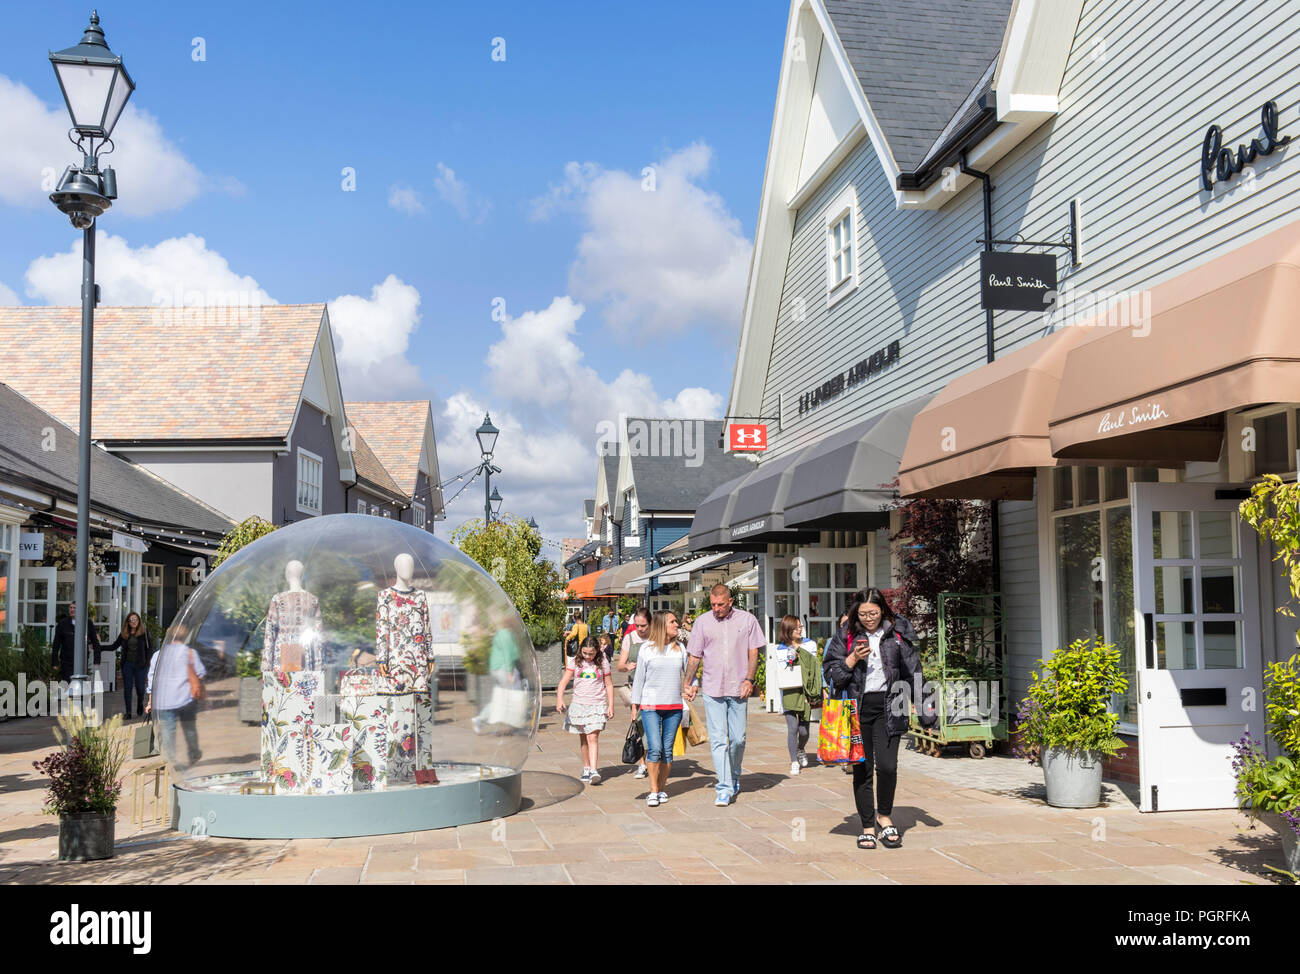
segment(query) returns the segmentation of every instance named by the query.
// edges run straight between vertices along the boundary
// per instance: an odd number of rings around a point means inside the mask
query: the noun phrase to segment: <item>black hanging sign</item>
[[[1054,255],[1005,251],[982,251],[980,263],[981,283],[981,304],[984,309],[1021,311],[1046,311],[1055,303],[1057,286],[1056,259]]]

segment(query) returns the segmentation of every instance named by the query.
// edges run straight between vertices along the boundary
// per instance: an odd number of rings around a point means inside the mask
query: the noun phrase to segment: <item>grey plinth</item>
[[[339,838],[429,830],[495,819],[515,814],[521,805],[521,773],[501,768],[483,769],[486,776],[479,778],[466,765],[442,784],[392,787],[387,790],[333,795],[279,794],[239,794],[239,781],[256,782],[257,773],[212,776],[218,783],[202,779],[173,786],[171,827],[184,832],[234,838]],[[438,767],[439,778],[444,777],[444,768]]]

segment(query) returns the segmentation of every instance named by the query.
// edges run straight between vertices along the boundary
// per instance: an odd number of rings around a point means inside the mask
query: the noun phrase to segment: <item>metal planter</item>
[[[115,812],[86,812],[60,816],[58,856],[59,861],[77,862],[107,859],[114,857],[115,823]]]
[[[1098,806],[1101,802],[1102,773],[1104,755],[1098,751],[1070,752],[1060,748],[1043,748],[1041,760],[1046,788],[1046,802],[1053,807],[1072,808],[1088,808]]]

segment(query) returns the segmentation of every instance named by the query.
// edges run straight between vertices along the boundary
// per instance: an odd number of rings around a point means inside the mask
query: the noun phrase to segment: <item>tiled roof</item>
[[[287,438],[324,314],[324,304],[266,306],[249,311],[253,317],[232,325],[208,325],[172,320],[166,309],[143,307],[102,307],[95,309],[93,435],[96,440],[222,439]],[[0,307],[0,379],[75,430],[79,422],[81,309],[77,307]]]
[[[725,422],[721,420],[680,420],[682,424],[699,424],[689,443],[690,455],[649,455],[644,451],[633,450],[630,454],[632,480],[639,509],[642,513],[665,512],[694,512],[700,503],[718,486],[724,482],[754,470],[753,462],[719,448],[718,442],[725,434]],[[628,423],[654,424],[660,420],[629,418]]]
[[[400,489],[381,462],[377,458],[359,429],[354,426],[353,451],[353,459],[358,477],[363,478],[380,488],[396,496],[410,497]]]
[[[409,497],[415,493],[420,458],[427,424],[431,413],[431,403],[427,400],[389,402],[346,402],[344,407],[348,423],[364,435],[368,443],[401,492]]]
[[[0,386],[0,478],[6,474],[27,480],[69,499],[76,499],[78,486],[79,438],[71,429],[4,384]],[[153,526],[168,526],[224,534],[235,525],[232,520],[148,471],[103,450],[91,448],[91,504],[94,509],[122,514],[133,522]],[[47,429],[53,429],[52,450],[43,449]]]
[[[901,171],[908,172],[916,169],[998,55],[1013,0],[824,0],[828,15]]]

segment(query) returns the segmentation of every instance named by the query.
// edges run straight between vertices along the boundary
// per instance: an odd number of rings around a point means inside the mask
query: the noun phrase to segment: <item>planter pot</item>
[[[263,702],[262,697],[263,683],[261,679],[256,677],[244,677],[239,679],[238,694],[238,719],[243,722],[261,724],[263,709]]]
[[[60,816],[58,861],[81,862],[111,858],[114,854],[115,812],[88,812]]]
[[[1280,836],[1282,842],[1283,860],[1282,867],[1296,876],[1300,876],[1300,842],[1294,830],[1279,813],[1271,812],[1261,812],[1258,817]]]
[[[1045,748],[1040,756],[1046,788],[1046,799],[1048,804],[1055,807],[1072,808],[1088,808],[1098,806],[1101,800],[1102,769],[1104,756],[1099,752],[1070,752],[1057,748]]]

